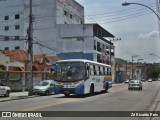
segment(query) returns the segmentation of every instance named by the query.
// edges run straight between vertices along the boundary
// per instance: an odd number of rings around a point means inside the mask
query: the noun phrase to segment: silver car
[[[11,88],[7,86],[1,82],[0,83],[0,95],[4,95],[5,97],[9,97],[11,89]]]
[[[44,80],[40,82],[39,85],[34,86],[33,91],[34,94],[38,94],[49,95],[49,94],[54,92],[54,80]]]
[[[142,90],[142,82],[139,80],[130,80],[128,86],[128,90],[136,89],[141,90]]]

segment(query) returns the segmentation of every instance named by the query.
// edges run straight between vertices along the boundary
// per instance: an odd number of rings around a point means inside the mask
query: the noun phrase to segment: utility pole
[[[110,57],[108,58],[110,58],[109,63],[110,66],[111,64],[111,43],[112,43],[110,38],[110,52],[109,50],[110,55],[109,53]]]
[[[127,59],[126,61],[126,81],[127,79]]]
[[[136,57],[138,57],[138,55],[134,56],[132,56],[132,80],[133,78],[133,71],[134,73],[133,68],[133,60],[134,62],[133,58]]]
[[[33,63],[33,23],[32,8],[32,0],[30,0],[30,4],[29,15],[29,22],[28,37],[28,51],[29,65],[30,76],[29,79],[29,85],[28,96],[32,96],[33,94],[33,67],[32,69]]]

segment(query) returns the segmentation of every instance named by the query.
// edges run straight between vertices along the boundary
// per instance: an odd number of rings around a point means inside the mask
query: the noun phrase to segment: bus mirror
[[[55,70],[52,68],[51,69],[51,73],[54,73]]]

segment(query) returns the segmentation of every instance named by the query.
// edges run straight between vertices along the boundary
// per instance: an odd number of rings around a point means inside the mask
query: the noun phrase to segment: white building
[[[84,8],[74,0],[32,0],[33,2],[33,14],[34,22],[33,20],[34,27],[33,25],[34,33],[34,39],[38,41],[43,41],[47,42],[45,45],[49,44],[51,48],[55,49],[59,50],[60,49],[50,44],[55,44],[56,37],[55,33],[57,23],[58,24],[83,24],[84,22]],[[5,49],[22,49],[26,48],[26,45],[24,45],[24,39],[28,38],[27,37],[27,31],[29,19],[29,0],[0,0],[0,21],[1,25],[0,34],[0,39],[1,41],[5,40],[5,42],[1,42],[0,47],[0,49],[4,50]]]
[[[34,41],[39,43],[38,45],[34,44],[34,52],[44,54],[58,54],[59,57],[68,58],[84,58],[96,61],[105,63],[109,63],[111,55],[111,60],[113,64],[114,58],[114,45],[104,37],[108,37],[113,38],[114,36],[106,30],[97,24],[84,24],[84,7],[82,6],[74,0],[33,0],[33,14],[34,22],[33,20],[34,37]],[[0,49],[4,50],[5,49],[27,49],[27,46],[24,41],[27,37],[27,32],[29,17],[29,0],[0,0],[0,20],[1,26],[0,35],[2,35],[0,39],[6,41],[1,41],[0,45]],[[110,53],[110,48],[112,49]]]
[[[113,35],[99,25],[97,24],[87,24],[73,25],[66,24],[68,25],[64,25],[60,24],[62,25],[57,25],[57,40],[59,43],[59,47],[62,48],[63,53],[62,51],[60,54],[57,55],[61,58],[66,59],[76,58],[74,59],[82,58],[96,61],[109,64],[110,60],[110,55],[111,57],[111,60],[113,65],[114,57],[114,48],[113,43],[112,43],[104,38],[106,37],[111,38],[115,37]],[[110,47],[111,49],[111,56],[110,54]]]

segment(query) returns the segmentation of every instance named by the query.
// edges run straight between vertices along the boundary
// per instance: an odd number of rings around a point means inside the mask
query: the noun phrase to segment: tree
[[[157,65],[153,64],[149,64],[148,67],[147,74],[148,78],[153,78],[154,79],[158,78],[160,73],[160,69]]]

